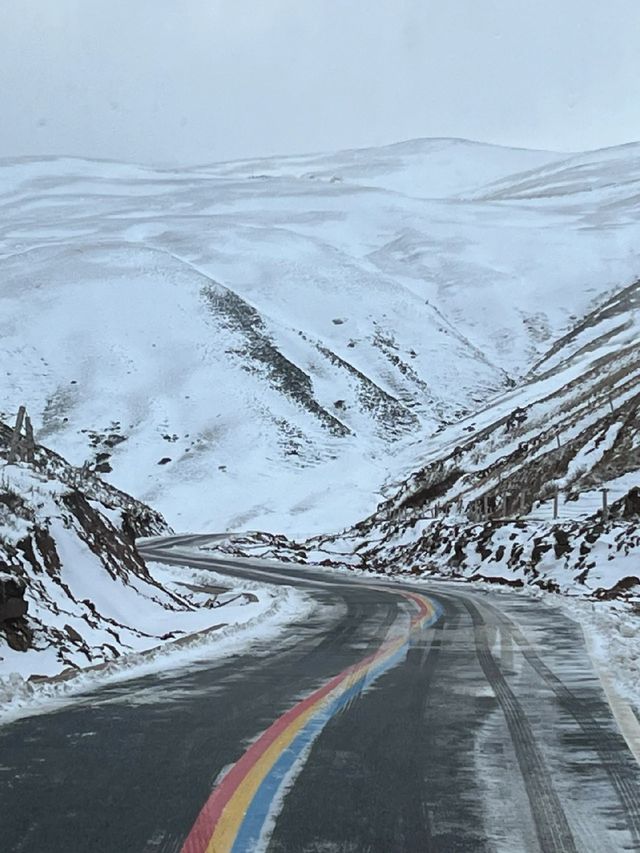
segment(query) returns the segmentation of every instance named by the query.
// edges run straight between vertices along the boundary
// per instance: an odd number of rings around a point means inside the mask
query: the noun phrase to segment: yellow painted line
[[[250,803],[263,780],[280,755],[290,744],[297,733],[317,711],[319,706],[312,706],[294,720],[288,727],[268,748],[251,768],[224,809],[207,848],[207,853],[219,853],[231,850],[241,824]]]
[[[330,691],[324,693],[296,715],[295,706],[284,716],[295,715],[282,731],[260,752],[260,741],[267,738],[274,728],[282,725],[282,717],[267,730],[230,771],[232,776],[236,767],[249,759],[252,751],[258,752],[256,759],[247,769],[218,815],[214,825],[209,824],[211,834],[207,840],[206,823],[199,831],[197,823],[182,851],[200,851],[204,853],[230,853],[252,802],[260,786],[280,757],[312,718],[338,697],[347,692],[372,670],[382,664],[396,653],[407,641],[410,635],[435,613],[435,608],[430,601],[417,594],[405,593],[405,597],[418,605],[421,613],[412,619],[410,634],[387,642],[374,654],[330,681],[340,679]],[[208,803],[216,797],[216,789],[203,810],[199,819],[204,818]],[[227,779],[227,786],[230,780],[226,776],[220,784],[223,788]],[[305,704],[313,697],[309,697],[299,704]],[[206,833],[203,839],[201,831]]]

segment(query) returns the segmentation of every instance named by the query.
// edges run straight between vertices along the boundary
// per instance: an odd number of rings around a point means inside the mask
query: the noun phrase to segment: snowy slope
[[[323,536],[297,544],[264,536],[246,537],[224,546],[233,553],[247,553],[393,572],[433,573],[443,576],[539,587],[564,593],[639,600],[640,588],[640,280],[616,293],[559,338],[516,388],[493,399],[486,407],[422,442],[421,464],[388,488],[389,496],[370,516],[340,534]],[[602,489],[607,489],[608,507],[604,514]]]
[[[324,154],[265,158],[231,162],[201,168],[211,174],[233,177],[300,177],[310,180],[337,182],[380,188],[410,196],[429,198],[445,198],[475,190],[480,182],[493,182],[524,169],[533,169],[556,161],[559,155],[548,151],[512,149],[460,139],[432,138],[405,141],[375,149],[354,149],[332,154]]]
[[[503,497],[518,501],[518,512],[523,508],[538,517],[541,502],[557,491],[561,499],[561,515],[570,506],[586,493],[603,486],[612,486],[616,498],[636,484],[640,465],[640,281],[620,291],[558,341],[534,366],[521,386],[493,400],[489,406],[441,433],[424,458],[425,466],[411,475],[382,511],[392,514],[404,510],[423,512],[433,503],[457,504],[467,512],[479,511],[486,496],[501,511]],[[585,504],[585,514],[593,510],[593,505]]]
[[[374,150],[214,165],[167,171],[111,163],[58,159],[6,161],[0,165],[0,359],[0,412],[10,418],[20,403],[28,404],[41,439],[79,465],[88,459],[116,485],[159,508],[175,528],[219,530],[249,527],[303,534],[341,527],[374,511],[384,482],[438,450],[452,425],[517,384],[569,329],[635,277],[638,267],[637,182],[640,171],[635,148],[576,156],[509,150],[455,140],[422,140]],[[523,197],[523,183],[552,181],[575,160],[593,191],[555,195],[552,201]],[[627,177],[611,186],[612,158]]]
[[[520,387],[492,401],[488,407],[440,434],[425,453],[424,466],[413,472],[371,516],[343,535],[306,543],[305,547],[317,552],[316,559],[338,554],[350,564],[397,570],[433,571],[440,575],[498,581],[516,585],[535,584],[556,591],[640,599],[640,282],[635,282],[588,315],[538,361]],[[608,512],[603,512],[603,489],[607,490]]]
[[[12,431],[0,422],[0,705],[21,703],[34,692],[22,680],[36,676],[67,676],[82,669],[99,667],[180,639],[182,645],[197,632],[269,615],[279,594],[261,591],[257,594],[211,587],[212,577],[201,579],[196,585],[184,583],[192,578],[187,570],[173,578],[170,571],[156,566],[152,575],[134,545],[135,537],[170,533],[163,517],[92,475],[68,465],[61,457],[38,445],[32,460],[7,461]]]
[[[134,536],[157,534],[169,530],[161,516],[94,477],[69,466],[60,457],[38,446],[32,461],[7,461],[12,431],[0,423],[0,572],[14,592],[16,582],[23,591],[27,612],[0,621],[0,674],[16,672],[50,674],[119,656],[126,650],[158,642],[158,635],[171,631],[172,614],[179,626],[181,612],[193,609],[152,579],[134,545]]]

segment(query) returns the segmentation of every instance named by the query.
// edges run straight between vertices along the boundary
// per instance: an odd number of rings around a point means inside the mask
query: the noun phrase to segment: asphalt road
[[[184,549],[196,542],[175,538],[172,551],[152,549],[153,558],[209,566],[227,574],[301,586],[319,605],[303,622],[292,623],[277,641],[256,642],[241,655],[104,686],[51,713],[29,717],[0,728],[0,851],[60,853],[165,853],[265,849],[274,853],[398,853],[412,851],[517,853],[521,851],[640,851],[640,768],[621,737],[585,650],[580,628],[561,613],[520,596],[485,594],[464,586],[371,584],[302,569],[279,569],[249,562],[224,564]]]

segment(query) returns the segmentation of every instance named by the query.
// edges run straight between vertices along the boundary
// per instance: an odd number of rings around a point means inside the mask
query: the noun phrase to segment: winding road
[[[560,611],[515,594],[493,594],[458,585],[375,582],[297,567],[216,558],[197,548],[212,537],[177,537],[144,545],[146,558],[210,569],[232,576],[300,587],[316,604],[309,617],[292,624],[276,639],[255,642],[241,654],[99,687],[71,704],[0,727],[0,850],[10,853],[215,853],[267,850],[271,853],[460,853],[470,852],[605,853],[640,850],[640,768],[619,731],[587,653],[581,629]]]

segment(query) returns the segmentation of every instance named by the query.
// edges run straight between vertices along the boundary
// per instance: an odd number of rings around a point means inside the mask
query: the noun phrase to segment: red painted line
[[[430,614],[430,605],[427,604],[421,595],[410,593],[402,593],[406,598],[414,602],[419,607],[419,613],[411,618],[411,625],[413,626]]]
[[[237,788],[251,768],[279,735],[301,714],[328,694],[351,674],[354,670],[365,666],[379,656],[382,649],[357,664],[352,666],[333,678],[322,687],[296,705],[273,723],[243,755],[229,771],[220,784],[211,795],[202,809],[182,849],[182,853],[202,853],[206,850],[216,825],[224,809]]]
[[[205,853],[217,824],[227,804],[251,768],[282,732],[300,715],[327,695],[357,669],[366,668],[386,652],[389,644],[384,644],[378,651],[346,669],[288,711],[271,725],[246,751],[232,767],[204,804],[182,848],[180,853]],[[401,594],[419,606],[419,613],[410,618],[412,627],[430,613],[430,607],[419,596],[409,593]]]

